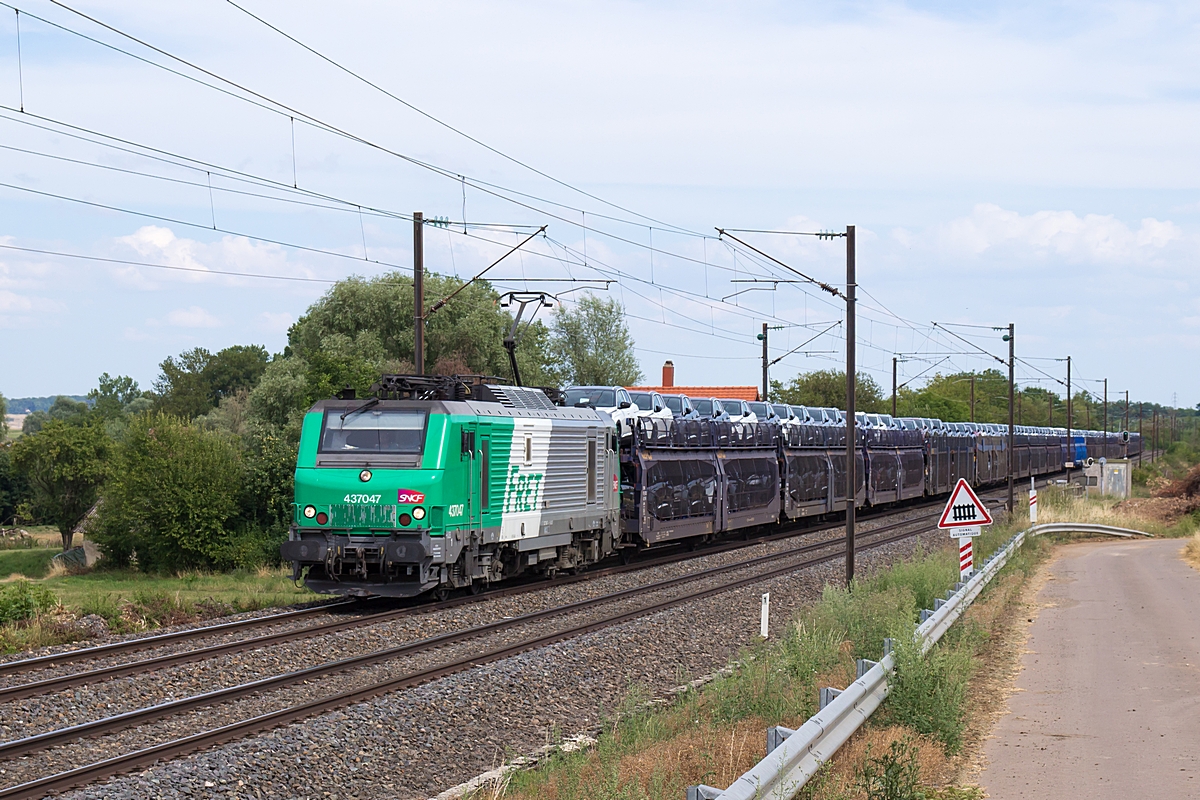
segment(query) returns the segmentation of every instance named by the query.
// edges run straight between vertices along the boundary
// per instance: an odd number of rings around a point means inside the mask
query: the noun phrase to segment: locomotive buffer
[[[939,529],[948,530],[951,535],[958,538],[960,555],[960,579],[964,580],[973,572],[973,537],[980,535],[983,526],[992,524],[993,520],[987,509],[965,480],[960,477],[951,495],[937,525]]]

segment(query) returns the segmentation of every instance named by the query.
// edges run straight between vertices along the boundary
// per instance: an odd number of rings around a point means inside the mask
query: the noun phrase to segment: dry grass
[[[1056,486],[1039,491],[1039,523],[1056,522],[1071,522],[1101,524],[1139,530],[1160,537],[1175,537],[1189,535],[1195,530],[1196,522],[1190,515],[1200,507],[1200,499],[1172,498],[1137,498],[1121,501],[1106,497],[1092,498],[1074,497]]]
[[[1181,552],[1183,559],[1196,569],[1200,570],[1200,533],[1195,533],[1187,542]]]

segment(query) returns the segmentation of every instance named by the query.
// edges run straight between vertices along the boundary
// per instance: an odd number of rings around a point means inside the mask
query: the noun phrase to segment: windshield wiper
[[[346,411],[339,417],[343,422],[346,417],[367,410],[380,402],[379,397],[374,397],[357,407]]]

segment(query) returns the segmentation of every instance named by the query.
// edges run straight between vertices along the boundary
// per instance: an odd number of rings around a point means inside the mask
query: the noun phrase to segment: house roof
[[[684,394],[690,397],[703,398],[711,397],[755,401],[759,400],[759,391],[757,386],[687,386],[675,385],[673,386],[649,386],[625,387],[632,391],[654,391],[663,394]]]

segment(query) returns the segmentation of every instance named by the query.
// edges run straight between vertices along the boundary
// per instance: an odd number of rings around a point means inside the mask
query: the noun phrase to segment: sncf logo
[[[425,494],[420,492],[404,489],[398,489],[398,503],[403,504],[415,504],[424,502],[425,498]]]

